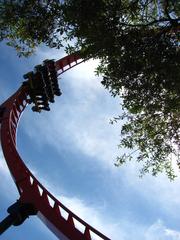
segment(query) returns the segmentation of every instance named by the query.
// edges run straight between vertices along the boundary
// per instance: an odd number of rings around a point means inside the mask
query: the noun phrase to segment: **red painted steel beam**
[[[0,111],[1,133],[1,142],[2,148],[7,164],[20,195],[20,201],[23,203],[31,203],[38,212],[37,215],[58,238],[62,240],[89,240],[96,239],[111,240],[95,229],[72,212],[53,196],[34,176],[26,166],[20,156],[16,148],[16,139],[18,123],[20,119],[21,115],[28,104],[28,96],[26,87],[20,87],[20,89],[1,105]],[[55,62],[57,71],[61,74],[84,61],[77,53],[67,56]],[[64,213],[66,213],[66,218],[64,214]]]

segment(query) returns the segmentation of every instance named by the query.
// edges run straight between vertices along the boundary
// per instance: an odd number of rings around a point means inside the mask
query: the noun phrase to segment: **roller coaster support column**
[[[10,214],[1,222],[0,223],[0,234],[4,233],[10,226],[15,225],[13,226],[18,226],[22,224],[30,215],[36,215],[37,213],[37,211],[32,204],[28,203],[23,203],[18,200],[17,202],[16,202],[7,209],[7,212]]]

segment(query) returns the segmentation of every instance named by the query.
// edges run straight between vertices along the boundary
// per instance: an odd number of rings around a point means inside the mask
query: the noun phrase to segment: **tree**
[[[6,1],[0,1],[0,13],[1,17],[0,22],[0,41],[6,40],[7,45],[11,46],[15,48],[19,56],[29,56],[34,53],[36,47],[43,43],[50,47],[54,47],[58,48],[62,47],[61,41],[61,37],[63,30],[61,27],[64,24],[61,24],[62,19],[61,18],[61,6],[58,0],[50,1],[42,1],[30,0],[14,1],[8,0]]]
[[[67,1],[65,14],[71,27],[69,30],[70,35],[78,38],[76,49],[83,49],[86,54],[92,56],[98,56],[101,60],[101,64],[98,69],[98,73],[104,74],[102,84],[110,91],[113,96],[120,95],[123,101],[122,106],[125,110],[123,115],[115,118],[113,122],[122,119],[127,121],[123,126],[121,132],[122,137],[120,147],[125,147],[129,149],[137,149],[136,159],[145,163],[140,173],[152,171],[153,176],[164,170],[170,179],[175,178],[171,163],[171,159],[172,153],[175,157],[179,166],[178,152],[180,149],[180,77],[180,57],[178,37],[179,21],[180,5],[174,1],[101,1]],[[132,158],[132,153],[127,153],[117,158],[116,165],[119,165]],[[88,4],[88,8],[84,7]]]
[[[45,4],[38,0],[38,12],[31,8],[34,1],[22,1],[24,7],[29,15],[34,15],[39,17],[39,24],[31,29],[31,33],[26,37],[27,29],[26,27],[30,20],[26,13],[22,17],[22,25],[14,24],[8,22],[9,25],[3,25],[5,34],[2,39],[7,38],[8,34],[12,33],[11,27],[8,33],[6,26],[13,26],[14,31],[13,40],[18,37],[25,44],[29,41],[36,45],[42,42],[52,47],[58,47],[62,46],[64,40],[74,40],[72,45],[68,45],[67,51],[80,51],[83,57],[86,58],[92,57],[101,59],[101,63],[96,72],[103,75],[103,79],[102,83],[110,92],[114,96],[120,96],[122,100],[122,107],[125,111],[122,115],[115,118],[112,123],[121,120],[125,121],[121,131],[122,138],[119,147],[125,147],[133,151],[136,150],[135,158],[138,162],[142,161],[144,165],[141,171],[143,173],[151,171],[153,175],[165,170],[170,179],[175,178],[171,163],[171,157],[173,154],[178,166],[180,160],[178,155],[180,148],[180,63],[179,39],[180,5],[179,1],[168,0],[93,0],[65,0],[61,4],[56,1],[50,1]],[[131,152],[117,158],[116,165],[120,165],[133,157]],[[44,15],[49,20],[47,25],[43,26],[43,19]],[[4,14],[10,6],[7,6],[3,13]],[[36,14],[43,10],[43,14]],[[38,32],[37,36],[32,34]],[[6,17],[4,21],[6,24]]]

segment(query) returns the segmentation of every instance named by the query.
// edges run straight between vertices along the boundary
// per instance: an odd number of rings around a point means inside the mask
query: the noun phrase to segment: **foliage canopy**
[[[66,0],[61,2],[57,1],[8,1],[4,4],[0,3],[1,22],[0,27],[0,40],[6,39],[7,43],[17,49],[20,55],[29,55],[39,43],[44,43],[48,46],[60,48],[68,41],[67,52],[80,51],[84,58],[98,58],[102,61],[97,70],[97,74],[103,74],[102,84],[108,89],[113,96],[120,96],[122,100],[122,107],[124,111],[122,115],[114,118],[113,123],[123,119],[124,124],[121,130],[121,141],[119,147],[124,147],[133,151],[137,149],[136,160],[143,163],[142,173],[150,172],[154,175],[165,170],[170,180],[175,177],[172,167],[172,156],[180,167],[179,153],[180,149],[180,55],[179,47],[180,11],[180,2],[172,0]],[[120,165],[134,156],[128,152],[117,158],[116,165]],[[73,39],[73,45],[70,44]]]

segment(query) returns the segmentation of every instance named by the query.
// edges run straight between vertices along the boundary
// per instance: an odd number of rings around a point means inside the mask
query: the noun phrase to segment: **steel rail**
[[[84,221],[71,211],[51,194],[36,178],[27,167],[21,158],[16,147],[16,139],[19,120],[29,101],[29,98],[27,92],[27,88],[22,86],[19,90],[1,105],[0,110],[1,136],[1,142],[3,153],[9,169],[20,195],[19,201],[23,203],[31,203],[37,211],[37,215],[50,230],[61,240],[91,240],[96,239],[101,240],[111,240]],[[55,63],[59,75],[85,61],[76,53],[67,56],[59,60]]]

